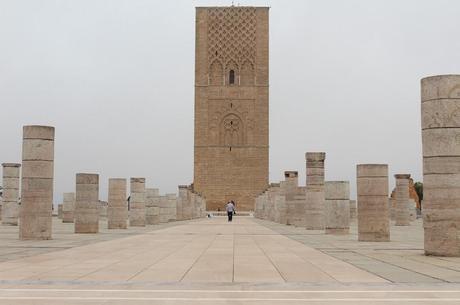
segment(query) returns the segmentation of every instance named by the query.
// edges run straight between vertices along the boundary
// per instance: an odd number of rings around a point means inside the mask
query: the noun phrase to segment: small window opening
[[[233,103],[231,103],[230,105],[231,109],[233,107]]]
[[[235,74],[234,70],[230,70],[229,75],[229,84],[233,84],[231,85],[235,84]]]
[[[233,121],[229,122],[232,124],[230,125],[233,125]]]
[[[229,151],[233,150],[232,149],[231,145],[229,148]]]

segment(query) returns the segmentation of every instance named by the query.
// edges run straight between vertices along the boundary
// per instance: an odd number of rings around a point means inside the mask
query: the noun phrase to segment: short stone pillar
[[[388,200],[388,164],[361,164],[357,166],[358,224],[358,241],[390,241],[390,236],[389,207]]]
[[[130,192],[131,190],[130,199],[129,222],[129,226],[142,227],[146,225],[145,195],[145,178],[130,178]]]
[[[19,226],[19,235],[20,239],[45,240],[52,238],[52,218],[53,196],[54,158],[54,139],[55,131],[54,127],[44,126],[23,126],[22,169],[21,198]]]
[[[350,215],[349,200],[350,190],[348,181],[325,181],[325,234],[349,234],[349,229]]]
[[[394,197],[395,205],[395,226],[406,226],[410,225],[410,221],[411,221],[410,217],[411,213],[410,214],[409,199],[409,184],[410,174],[395,174],[394,176],[396,180],[395,199]]]
[[[58,219],[61,219],[62,221],[63,215],[63,204],[58,204],[57,209],[57,215]]]
[[[297,222],[296,207],[295,201],[293,200],[295,195],[298,194],[298,171],[285,171],[284,174],[285,180],[280,182],[280,188],[281,194],[285,196],[286,212],[286,224],[293,225]],[[268,205],[267,207],[266,197],[261,197],[261,201],[263,209],[262,219],[268,219],[267,212]],[[302,215],[303,220],[305,221],[305,217],[306,216]]]
[[[460,256],[460,165],[460,121],[459,117],[460,101],[460,75],[440,75],[421,79],[422,136],[423,156],[423,200],[422,211],[424,219],[424,244],[425,254],[443,256]]]
[[[305,154],[306,160],[306,171],[307,175],[306,188],[306,229],[313,230],[324,230],[325,224],[325,209],[324,204],[325,204],[324,181],[324,165],[326,154],[325,152],[308,152]]]
[[[159,193],[159,189],[155,188],[146,188],[146,224],[149,225],[155,225],[160,223],[160,215],[159,201],[160,197]]]
[[[357,217],[357,204],[356,200],[351,200],[349,201],[350,207],[349,211],[350,215],[350,220],[352,219],[356,219]]]
[[[128,214],[127,197],[127,180],[124,178],[109,178],[108,200],[107,215],[108,225],[108,229],[127,229]]]
[[[76,173],[76,191],[75,214],[75,233],[98,233],[99,229],[99,212],[98,208],[99,200],[99,174],[80,173]]]
[[[20,170],[21,164],[15,163],[2,163],[3,171],[3,203],[0,220],[1,218],[3,226],[4,225],[18,226],[19,208],[18,202],[19,198],[19,188]]]
[[[174,193],[170,193],[166,194],[168,202],[168,213],[169,217],[168,221],[176,221],[177,205],[177,195]],[[198,215],[201,215],[201,204],[200,206],[201,201],[199,201],[199,203],[197,207],[198,211],[197,210]]]
[[[68,192],[63,194],[63,217],[62,219],[63,223],[74,223],[74,219],[75,201],[75,193],[71,192]]]

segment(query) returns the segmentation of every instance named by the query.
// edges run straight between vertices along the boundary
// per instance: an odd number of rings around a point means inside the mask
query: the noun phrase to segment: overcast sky
[[[76,172],[100,173],[101,199],[106,200],[108,177],[147,177],[147,187],[159,187],[162,193],[176,192],[178,184],[190,184],[193,176],[194,42],[195,6],[230,5],[233,1],[75,0],[0,0],[0,162],[21,162],[22,126],[30,123],[56,126],[55,159],[55,203],[62,199],[61,192],[74,191]],[[351,180],[353,198],[355,191],[355,169],[357,163],[388,163],[390,170],[390,187],[394,186],[393,173],[411,173],[416,180],[422,180],[422,165],[420,119],[420,79],[427,75],[460,73],[460,1],[452,0],[308,0],[240,1],[234,3],[242,5],[270,6],[270,182],[283,180],[283,170],[299,170],[301,184],[305,184],[305,151],[326,151],[326,180]]]

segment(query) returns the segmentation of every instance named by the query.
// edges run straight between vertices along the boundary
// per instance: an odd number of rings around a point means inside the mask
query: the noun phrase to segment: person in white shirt
[[[231,222],[232,221],[232,217],[234,213],[235,209],[235,207],[232,201],[229,201],[226,205],[226,209],[228,218],[228,222]]]

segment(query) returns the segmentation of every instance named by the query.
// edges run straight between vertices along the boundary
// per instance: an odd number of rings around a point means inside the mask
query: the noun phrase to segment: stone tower
[[[195,105],[194,182],[194,190],[205,196],[208,210],[222,209],[227,200],[234,200],[238,210],[254,210],[255,197],[268,187],[269,125],[268,99],[269,95],[268,21],[269,11],[268,7],[197,7],[196,12]]]

